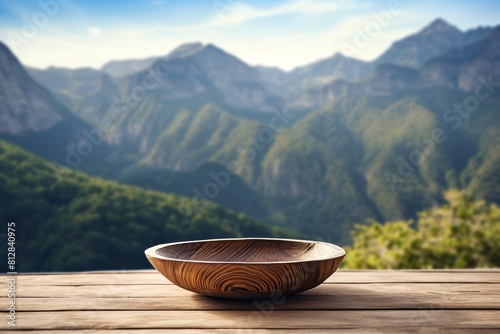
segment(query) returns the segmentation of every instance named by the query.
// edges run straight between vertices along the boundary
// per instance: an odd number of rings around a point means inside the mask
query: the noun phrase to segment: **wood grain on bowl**
[[[320,284],[337,270],[345,255],[345,251],[339,247],[328,243],[296,240],[280,239],[245,238],[243,239],[221,239],[175,243],[156,246],[146,250],[146,256],[153,266],[164,276],[175,284],[188,290],[208,296],[243,299],[254,298],[267,298],[274,294],[290,295],[310,289]]]

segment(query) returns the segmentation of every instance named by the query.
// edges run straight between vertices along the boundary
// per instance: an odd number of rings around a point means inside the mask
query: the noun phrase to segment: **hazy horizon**
[[[366,3],[362,1],[348,2],[344,1],[330,2],[311,0],[276,1],[271,4],[260,1],[233,0],[184,3],[174,3],[170,1],[151,1],[134,5],[129,3],[118,5],[113,0],[103,5],[94,1],[43,0],[37,3],[0,1],[0,40],[13,50],[23,64],[36,68],[61,67],[74,69],[83,67],[98,68],[112,60],[138,59],[164,55],[181,44],[198,41],[204,44],[213,44],[236,56],[251,65],[269,66],[289,70],[330,56],[338,52],[343,53],[344,45],[352,45],[356,36],[368,24],[376,22],[373,14],[389,11],[392,5],[395,10],[388,20],[370,40],[367,46],[347,56],[367,61],[373,60],[386,50],[393,42],[418,31],[438,17],[462,30],[488,25],[493,26],[498,24],[494,9],[500,5],[491,1],[434,3],[429,1],[414,3],[402,0]],[[453,4],[454,12],[448,11]]]

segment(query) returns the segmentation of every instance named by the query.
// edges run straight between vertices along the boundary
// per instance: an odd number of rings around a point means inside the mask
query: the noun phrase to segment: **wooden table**
[[[203,297],[178,288],[154,271],[136,271],[16,275],[16,330],[70,333],[101,331],[108,333],[123,333],[130,329],[137,329],[139,333],[166,333],[165,328],[174,333],[204,332],[209,333],[253,333],[257,332],[276,333],[293,329],[299,333],[316,333],[331,332],[332,328],[338,333],[426,333],[430,332],[451,333],[459,332],[472,333],[479,332],[500,333],[500,270],[440,271],[346,271],[340,270],[319,287],[295,296],[273,300],[257,301],[233,301]],[[7,279],[2,279],[0,286],[2,298],[0,331],[13,328],[7,325]]]

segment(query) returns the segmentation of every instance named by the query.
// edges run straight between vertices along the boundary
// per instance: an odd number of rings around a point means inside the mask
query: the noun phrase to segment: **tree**
[[[440,207],[421,212],[417,222],[407,221],[398,221],[385,224],[373,223],[366,225],[357,225],[353,233],[353,246],[347,248],[347,255],[345,261],[345,267],[351,268],[386,269],[460,268],[493,267],[500,267],[500,208],[496,205],[487,203],[481,200],[475,200],[467,193],[454,190],[445,194],[448,203]]]

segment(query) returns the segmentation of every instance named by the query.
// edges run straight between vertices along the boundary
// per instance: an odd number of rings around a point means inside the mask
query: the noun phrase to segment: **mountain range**
[[[1,137],[61,166],[81,169],[95,175],[134,185],[215,202],[229,209],[251,215],[266,223],[286,227],[308,237],[347,242],[353,225],[371,219],[382,221],[414,218],[417,212],[442,202],[442,191],[449,188],[464,188],[489,201],[500,202],[499,92],[500,72],[500,28],[482,27],[463,32],[440,18],[414,34],[396,42],[375,61],[365,62],[339,54],[286,72],[276,68],[250,65],[212,44],[191,43],[182,45],[164,56],[137,60],[111,61],[100,69],[25,69],[5,46],[0,45],[0,98],[3,102]],[[68,144],[84,161],[76,166],[67,166]],[[93,154],[83,154],[85,141],[92,144]]]
[[[397,93],[415,91],[437,87],[444,87],[472,93],[481,82],[477,80],[485,80],[490,76],[497,74],[497,65],[499,30],[498,28],[491,32],[490,37],[459,47],[448,50],[440,55],[426,61],[418,68],[413,68],[392,64],[384,64],[377,66],[370,76],[362,82],[355,82],[336,80],[317,88],[311,88],[304,90],[287,104],[295,109],[302,110],[305,108],[316,109],[333,102],[344,97],[377,96],[389,96]],[[422,31],[428,34],[428,27]],[[477,79],[480,75],[484,79]]]

